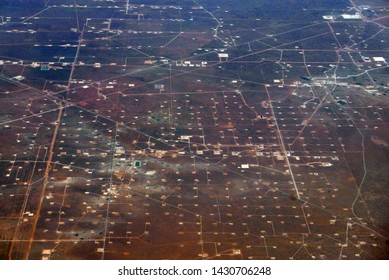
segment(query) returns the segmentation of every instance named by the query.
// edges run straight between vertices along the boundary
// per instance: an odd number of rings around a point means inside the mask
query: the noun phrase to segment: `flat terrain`
[[[3,0],[0,7],[0,259],[389,259],[389,2],[382,0],[222,0],[110,0]]]

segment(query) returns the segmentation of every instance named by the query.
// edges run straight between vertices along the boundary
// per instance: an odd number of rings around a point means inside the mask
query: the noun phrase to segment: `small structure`
[[[224,61],[228,61],[229,55],[226,53],[218,53],[218,55],[219,61],[223,61],[224,59]]]
[[[381,62],[386,63],[386,62],[385,58],[381,57],[373,57],[373,60],[376,62]]]
[[[25,79],[25,77],[20,75],[13,77],[14,80],[21,81]]]
[[[49,260],[51,255],[51,252],[53,252],[49,249],[44,249],[42,252],[42,260]]]
[[[335,18],[331,15],[325,15],[324,14],[323,19],[328,20],[332,20]]]
[[[152,60],[148,59],[149,60],[145,60],[144,63],[146,65],[152,65],[156,63],[157,61],[156,60]]]
[[[355,14],[342,14],[341,17],[346,20],[356,20],[361,19],[361,15],[357,13]]]
[[[165,86],[162,84],[156,84],[155,83],[154,88],[161,91],[164,91]]]

